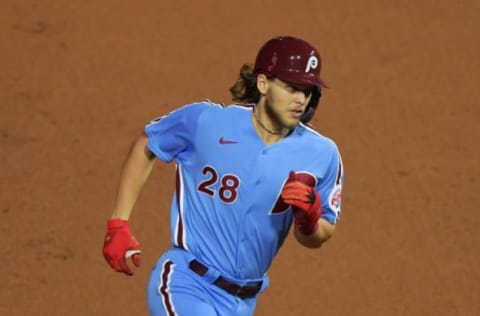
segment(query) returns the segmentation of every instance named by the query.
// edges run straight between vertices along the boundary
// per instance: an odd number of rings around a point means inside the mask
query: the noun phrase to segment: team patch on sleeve
[[[337,214],[340,212],[341,206],[341,195],[342,191],[341,187],[336,185],[334,189],[331,193],[329,197],[329,204],[332,210],[334,210]]]
[[[339,162],[337,175],[336,179],[335,184],[328,198],[328,201],[330,208],[336,213],[337,217],[341,210],[341,198],[342,194],[343,178],[343,166],[340,156],[339,158]]]

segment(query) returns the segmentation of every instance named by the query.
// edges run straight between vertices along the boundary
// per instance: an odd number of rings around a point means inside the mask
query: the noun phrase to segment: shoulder
[[[188,107],[193,107],[197,112],[202,112],[204,118],[226,119],[226,120],[231,119],[236,120],[243,115],[248,115],[251,111],[251,107],[235,104],[226,105],[218,103],[214,103],[208,100],[196,103],[188,105]]]
[[[187,126],[192,127],[196,126],[198,121],[206,112],[217,109],[221,109],[223,106],[220,104],[216,104],[206,100],[207,101],[196,102],[188,104],[183,105],[167,113],[152,120],[146,124],[146,130],[157,130],[160,128],[167,126],[173,127],[174,126]]]
[[[251,111],[252,107],[251,105],[234,104],[226,105],[222,103],[216,103],[211,101],[207,99],[203,101],[187,104],[179,108],[178,110],[199,111],[204,111],[206,110],[215,112],[230,113],[248,112]]]
[[[226,105],[223,109],[223,113],[222,114],[228,117],[236,118],[237,119],[245,115],[250,115],[252,108],[251,106],[242,105],[238,104],[231,104],[227,106]]]
[[[297,147],[297,152],[303,153],[305,157],[309,157],[318,162],[322,162],[322,164],[330,164],[341,159],[339,148],[334,140],[322,134],[310,126],[300,123],[296,130],[297,138],[295,142],[294,142]]]
[[[195,102],[183,105],[161,116],[156,118],[150,122],[150,124],[154,123],[169,121],[179,121],[190,122],[193,120],[197,120],[205,113],[222,109],[224,105],[213,103],[208,100],[204,100],[206,101]]]
[[[208,111],[214,111],[222,109],[224,107],[222,104],[214,103],[209,100],[203,100],[205,101],[196,102],[185,105],[172,112],[180,111],[193,112],[194,112],[198,114],[201,112]]]
[[[334,152],[338,152],[338,147],[334,140],[322,134],[313,128],[311,125],[307,124],[300,123],[297,128],[297,132],[305,142],[314,148],[317,148],[323,151],[321,152],[329,151]]]

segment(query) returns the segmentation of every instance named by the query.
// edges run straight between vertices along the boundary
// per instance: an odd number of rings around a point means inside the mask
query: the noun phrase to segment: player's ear
[[[266,75],[261,73],[257,75],[257,88],[261,95],[265,95],[268,89],[268,83],[269,85],[268,79]]]

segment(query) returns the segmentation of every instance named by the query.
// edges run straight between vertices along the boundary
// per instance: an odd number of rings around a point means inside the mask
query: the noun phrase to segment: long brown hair
[[[260,93],[257,88],[257,75],[254,71],[253,66],[249,64],[245,64],[240,68],[239,77],[235,83],[230,89],[233,101],[244,103],[251,103],[255,104],[259,101],[260,97]]]

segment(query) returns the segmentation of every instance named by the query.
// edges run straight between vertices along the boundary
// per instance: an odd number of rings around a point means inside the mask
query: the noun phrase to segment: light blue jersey
[[[177,165],[176,189],[171,207],[171,239],[173,247],[181,249],[207,266],[217,270],[222,276],[239,281],[264,279],[273,259],[287,236],[293,220],[292,211],[280,199],[281,190],[292,170],[312,178],[322,201],[323,218],[334,224],[339,219],[341,204],[341,191],[343,183],[343,168],[339,152],[334,142],[301,123],[284,140],[266,146],[255,131],[252,121],[252,107],[233,105],[226,107],[206,101],[185,106],[149,123],[144,129],[148,138],[148,148],[161,160],[168,162],[175,160]]]

